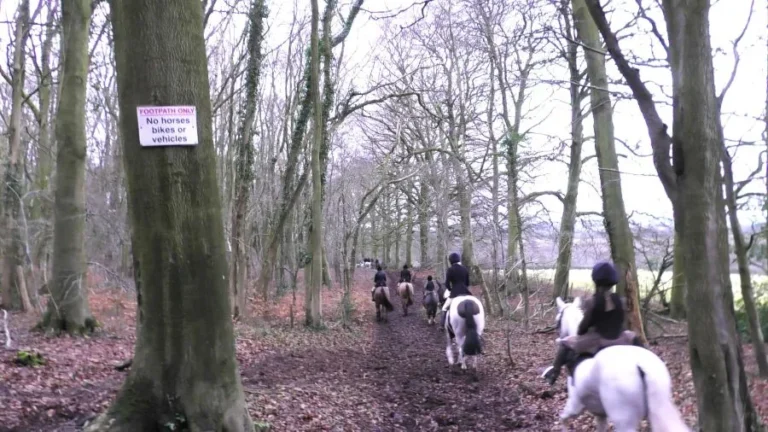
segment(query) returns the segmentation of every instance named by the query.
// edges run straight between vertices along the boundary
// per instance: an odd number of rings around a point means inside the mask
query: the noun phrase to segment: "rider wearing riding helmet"
[[[609,262],[600,262],[593,267],[592,278],[596,288],[595,294],[584,303],[584,315],[578,329],[577,336],[565,344],[561,341],[558,352],[552,368],[546,376],[551,386],[556,381],[561,368],[567,361],[570,355],[594,355],[602,348],[614,345],[634,345],[644,347],[635,333],[626,330],[626,312],[624,303],[621,297],[611,290],[618,282],[618,274],[614,266]]]
[[[446,290],[445,294],[447,298],[442,309],[443,313],[441,319],[441,327],[444,327],[447,315],[453,298],[461,296],[472,295],[469,289],[470,281],[469,272],[465,266],[461,264],[461,258],[459,254],[454,252],[449,255],[450,267],[446,270],[445,285]]]
[[[407,264],[403,265],[403,270],[401,270],[400,275],[400,283],[406,282],[410,283],[412,278],[412,276],[411,272],[410,272]]]
[[[435,286],[432,275],[428,275],[427,278],[427,282],[425,286],[425,293],[430,291],[434,291],[435,290]]]
[[[374,286],[371,291],[372,293],[372,301],[375,301],[374,292],[377,287],[387,287],[387,277],[385,273],[380,265],[377,268],[377,272],[374,277]]]

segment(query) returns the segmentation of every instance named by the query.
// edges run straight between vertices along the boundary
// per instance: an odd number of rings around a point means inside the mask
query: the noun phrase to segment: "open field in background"
[[[569,274],[569,280],[574,290],[587,291],[592,291],[591,268],[589,269],[572,269]],[[549,285],[553,284],[554,280],[555,268],[551,269],[538,269],[528,270],[528,276],[531,281]],[[641,269],[638,274],[641,295],[647,294],[653,286],[656,274],[649,271]],[[756,293],[758,296],[762,296],[762,301],[768,302],[768,276],[762,275],[753,275],[753,280]],[[735,301],[741,299],[740,279],[737,273],[730,274]],[[672,276],[671,269],[662,275],[662,284],[663,288],[669,288]],[[492,277],[494,270],[485,270],[486,277]]]

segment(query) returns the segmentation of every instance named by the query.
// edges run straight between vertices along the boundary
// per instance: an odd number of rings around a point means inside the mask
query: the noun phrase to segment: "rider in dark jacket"
[[[643,347],[638,337],[632,332],[627,332],[625,327],[626,317],[626,310],[621,297],[617,294],[610,291],[618,282],[618,274],[614,266],[608,262],[600,262],[593,267],[592,278],[596,287],[596,293],[584,303],[584,315],[577,331],[578,338],[574,349],[568,347],[561,344],[552,369],[548,371],[546,377],[550,384],[554,384],[560,372],[561,367],[565,364],[569,356],[585,354],[594,355],[601,347],[620,344],[631,344]]]
[[[400,282],[406,282],[410,283],[412,278],[412,275],[409,269],[407,264],[403,266],[403,270],[401,270],[400,275]]]
[[[445,327],[445,321],[453,298],[461,296],[472,295],[469,289],[470,283],[469,272],[467,268],[461,264],[461,256],[457,253],[451,253],[449,256],[449,261],[451,265],[447,270],[445,280],[446,291],[448,298],[445,302],[442,309],[443,313],[441,319],[442,320],[441,327]]]
[[[427,278],[427,282],[425,286],[425,292],[432,291],[436,290],[435,289],[435,285],[433,279],[433,278],[430,274]]]
[[[374,296],[375,289],[378,287],[387,287],[387,277],[385,272],[383,271],[381,265],[377,266],[377,271],[374,277],[374,286],[371,291],[372,295],[372,301],[375,301]]]

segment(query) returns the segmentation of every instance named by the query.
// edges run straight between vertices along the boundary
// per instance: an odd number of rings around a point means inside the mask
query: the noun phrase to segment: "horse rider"
[[[470,281],[468,268],[461,264],[461,258],[459,254],[454,252],[449,255],[450,267],[447,269],[445,279],[446,294],[448,297],[443,305],[441,321],[441,328],[445,326],[446,318],[453,298],[468,295],[472,295],[469,289]]]
[[[407,283],[411,283],[412,275],[407,264],[406,263],[400,273],[400,283],[407,282]]]
[[[381,287],[387,287],[387,278],[386,274],[382,269],[382,268],[379,264],[377,267],[377,271],[374,277],[374,286],[371,291],[372,295],[372,301],[376,301],[374,295],[376,288]]]
[[[548,371],[546,377],[550,385],[554,384],[559,375],[561,367],[568,361],[569,356],[576,355],[595,355],[600,349],[614,345],[633,345],[644,347],[638,336],[634,332],[626,330],[625,324],[627,311],[621,297],[611,289],[618,283],[618,274],[613,264],[609,262],[599,262],[593,267],[592,278],[597,291],[584,303],[584,315],[578,329],[577,336],[568,347],[561,342],[552,369]]]
[[[430,276],[427,276],[427,282],[424,289],[424,295],[425,297],[428,292],[434,292],[435,290],[435,286],[432,275],[428,275]]]

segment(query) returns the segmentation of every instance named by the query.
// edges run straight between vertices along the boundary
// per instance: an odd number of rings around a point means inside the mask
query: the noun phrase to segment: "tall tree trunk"
[[[755,300],[753,288],[748,253],[748,247],[745,241],[738,216],[738,209],[732,165],[732,160],[725,147],[723,142],[722,159],[724,179],[725,198],[733,239],[733,248],[736,255],[741,288],[742,298],[749,325],[749,330],[760,375],[764,377],[768,376],[768,356]]]
[[[231,234],[230,241],[232,252],[230,263],[230,290],[233,300],[233,317],[247,317],[247,269],[248,259],[247,246],[250,242],[247,233],[249,224],[246,219],[253,180],[253,128],[256,116],[257,99],[263,54],[261,48],[264,32],[263,23],[267,15],[267,9],[264,0],[253,0],[250,7],[248,29],[249,34],[247,45],[248,57],[245,74],[245,96],[241,99],[240,118],[236,141],[237,155],[235,163],[235,196],[232,208]]]
[[[565,55],[569,66],[570,84],[571,126],[571,139],[568,178],[566,193],[564,199],[558,241],[558,252],[555,271],[553,296],[565,298],[568,292],[570,270],[572,258],[573,240],[575,232],[576,212],[581,170],[582,169],[583,125],[584,116],[582,112],[582,102],[585,97],[582,81],[583,80],[578,61],[578,47],[570,22],[577,20],[568,11],[567,4],[564,0],[562,7],[562,13],[565,24],[565,30],[569,39]]]
[[[429,258],[429,187],[427,182],[422,179],[419,185],[419,203],[418,214],[419,236],[420,257],[421,265],[424,267],[428,267],[432,264]]]
[[[413,263],[412,250],[414,234],[414,223],[413,216],[410,212],[406,212],[406,219],[407,217],[406,227],[405,246],[404,244],[405,252],[405,263],[411,266]]]
[[[93,330],[95,325],[88,306],[88,289],[86,285],[87,265],[85,246],[85,182],[87,150],[86,145],[86,105],[87,79],[89,64],[89,30],[91,18],[91,4],[89,0],[62,0],[62,42],[64,62],[61,78],[61,97],[56,116],[56,135],[58,146],[57,150],[53,260],[52,295],[41,325],[52,330],[73,333],[80,333]]]
[[[308,327],[322,327],[321,292],[323,277],[323,234],[322,189],[322,179],[321,154],[323,143],[323,124],[322,97],[319,86],[320,82],[319,11],[318,0],[311,0],[312,10],[310,60],[310,98],[312,105],[313,142],[311,152],[312,193],[311,202],[311,228],[309,238],[309,247],[311,256],[310,279],[306,284],[305,307],[305,322]]]
[[[19,220],[22,205],[23,153],[21,146],[23,95],[24,91],[26,54],[25,47],[29,32],[29,23],[30,17],[29,0],[21,0],[17,10],[14,39],[11,84],[11,112],[8,132],[9,140],[9,156],[6,163],[5,172],[0,232],[3,238],[2,303],[6,309],[23,309],[21,290],[25,285],[17,268],[24,265],[24,248]]]
[[[39,196],[34,199],[29,219],[36,220],[47,217],[51,214],[50,207],[47,203],[47,194],[49,189],[53,163],[53,151],[50,135],[51,82],[52,76],[50,61],[53,40],[58,31],[54,21],[58,2],[52,2],[49,8],[45,37],[41,51],[39,90],[39,131],[35,178],[35,187]]]
[[[674,235],[673,258],[673,270],[670,305],[670,317],[677,319],[684,319],[686,316],[686,285],[684,269],[684,251],[682,242],[679,233],[676,231]]]
[[[132,226],[137,290],[141,295],[139,310],[140,322],[132,368],[119,394],[107,413],[96,420],[86,431],[150,431],[166,429],[210,430],[234,432],[254,431],[254,427],[247,411],[237,365],[228,289],[225,239],[212,133],[211,103],[203,28],[203,12],[197,0],[158,2],[151,0],[111,0],[111,4],[124,152]],[[196,105],[199,144],[193,147],[142,148],[139,143],[136,107],[143,105]]]
[[[639,287],[636,269],[633,237],[624,205],[618,161],[615,147],[612,108],[608,87],[605,58],[599,32],[583,0],[573,0],[574,20],[578,36],[585,47],[584,52],[587,65],[587,73],[591,86],[590,97],[596,145],[596,152],[601,186],[604,222],[609,239],[612,258],[620,276],[616,291],[620,294],[625,294],[628,283]],[[644,338],[644,330],[642,326],[642,319],[637,315],[629,318],[630,328]],[[639,301],[636,291],[630,303],[637,305]],[[635,308],[630,314],[639,315],[639,309]],[[632,281],[626,281],[626,274],[630,277]]]

